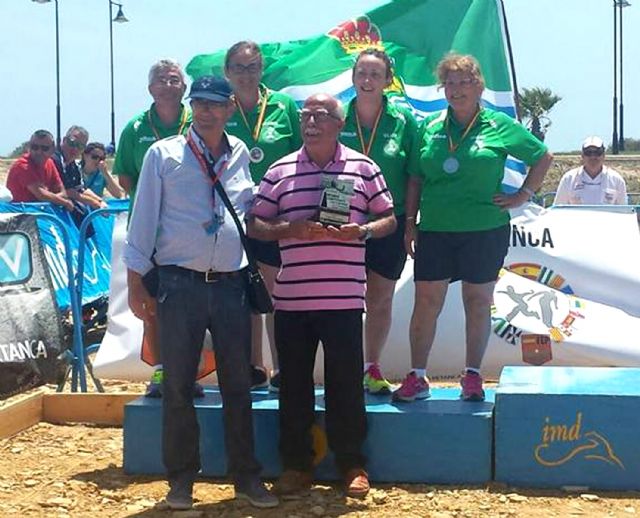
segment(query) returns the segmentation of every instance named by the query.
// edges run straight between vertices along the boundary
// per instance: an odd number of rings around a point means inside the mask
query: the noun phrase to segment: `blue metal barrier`
[[[78,320],[82,320],[82,310],[74,293],[73,274],[73,266],[71,253],[69,253],[71,249],[69,235],[66,226],[57,216],[43,212],[36,212],[26,211],[24,212],[37,218],[44,219],[56,225],[61,231],[61,235],[65,249],[65,261],[67,269],[68,282],[68,286],[71,303],[71,314],[74,325]],[[76,346],[75,337],[71,349],[71,357],[67,357],[67,360],[72,367],[75,376],[77,373],[77,362],[78,352]],[[43,205],[41,204],[18,204],[21,205]],[[86,392],[86,379],[84,385]],[[16,214],[14,213],[4,213],[7,214]],[[59,388],[61,391],[62,383]]]
[[[87,230],[92,220],[98,216],[118,214],[129,210],[129,200],[109,201],[109,207],[95,210],[86,215],[79,229],[78,265],[73,284],[75,293],[71,296],[77,307],[82,308],[82,295],[84,276],[84,260],[87,237]],[[97,350],[100,345],[95,345],[85,348],[84,339],[85,335],[84,322],[81,314],[79,319],[74,318],[74,355],[72,375],[72,392],[77,391],[77,383],[79,378],[81,392],[87,392],[85,367],[87,369],[98,391],[104,391],[100,382],[93,374],[91,364],[87,360],[87,355]]]

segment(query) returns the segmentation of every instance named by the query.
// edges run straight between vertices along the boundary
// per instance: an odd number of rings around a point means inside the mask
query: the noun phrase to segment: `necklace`
[[[357,111],[357,107],[356,105],[355,112],[357,129],[362,151],[365,155],[369,156],[370,151],[377,131],[378,125],[382,115],[383,105],[381,105],[378,111],[369,139],[368,143],[365,145],[362,128]]]
[[[253,128],[251,128],[247,117],[239,101],[236,98],[236,105],[243,121],[246,127],[249,131],[254,142],[257,143],[264,120],[268,98],[268,91],[265,87],[264,92],[259,89],[259,100],[260,106],[258,118]],[[264,152],[262,148],[255,144],[249,151],[250,159],[253,163],[260,163],[264,158]]]
[[[185,127],[187,119],[187,110],[183,107],[181,118],[180,125],[176,135],[182,135]],[[154,124],[151,117],[151,109],[147,113],[147,119],[148,123],[151,128],[156,140],[161,140],[161,137]]]
[[[454,145],[450,129],[450,116],[448,115],[445,123],[448,142],[448,148],[450,156],[443,162],[443,169],[446,173],[451,174],[456,173],[458,170],[460,165],[458,159],[454,155],[456,151],[467,136],[475,123],[481,111],[479,108],[472,119],[465,128],[459,141]]]

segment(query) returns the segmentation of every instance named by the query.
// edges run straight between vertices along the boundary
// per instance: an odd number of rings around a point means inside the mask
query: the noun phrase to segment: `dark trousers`
[[[279,397],[280,419],[280,450],[285,468],[308,472],[313,466],[313,454],[311,428],[315,421],[314,412],[315,403],[313,373],[317,346],[322,341],[324,353],[325,393],[325,420],[328,443],[335,455],[339,469],[343,472],[356,467],[364,467],[365,459],[361,451],[366,435],[367,424],[362,381],[363,371],[362,340],[362,310],[337,310],[333,311],[275,311],[275,335],[280,365],[281,383]]]
[[[208,283],[186,271],[180,272],[173,269],[159,267],[159,288],[157,297],[159,336],[164,371],[163,394],[163,430],[162,441],[163,459],[170,481],[193,478],[200,469],[199,428],[193,403],[193,391],[205,332],[208,328],[213,338],[219,384],[223,405],[224,434],[229,473],[236,483],[258,475],[261,469],[255,458],[250,389],[250,360],[251,336],[250,309],[246,298],[244,277],[240,275]]]

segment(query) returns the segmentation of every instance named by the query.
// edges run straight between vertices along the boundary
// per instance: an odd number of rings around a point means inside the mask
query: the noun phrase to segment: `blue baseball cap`
[[[212,75],[207,75],[199,78],[192,83],[188,97],[190,99],[203,99],[220,102],[228,101],[233,92],[229,83],[225,78]]]

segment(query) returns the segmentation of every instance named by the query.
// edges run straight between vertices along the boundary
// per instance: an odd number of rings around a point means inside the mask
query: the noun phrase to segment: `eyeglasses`
[[[604,153],[604,149],[598,148],[594,149],[587,149],[583,150],[583,154],[584,156],[593,157],[602,156]]]
[[[30,144],[30,150],[35,152],[40,151],[47,153],[46,152],[50,151],[50,150],[52,146],[51,145],[37,144]]]
[[[90,155],[90,158],[94,160],[99,161],[105,160],[106,157],[102,155]]]
[[[477,79],[467,78],[468,79],[463,79],[459,81],[447,80],[444,81],[443,85],[448,88],[457,87],[468,88],[477,83],[478,81]]]
[[[236,74],[248,74],[252,75],[260,73],[262,71],[262,67],[261,63],[254,62],[248,65],[244,65],[239,63],[236,63],[228,65],[228,70]]]
[[[165,85],[172,86],[179,86],[183,85],[183,79],[177,76],[172,76],[170,77],[158,77],[153,80],[153,84]]]
[[[316,123],[321,123],[325,122],[332,118],[338,120],[340,118],[325,109],[315,110],[302,109],[300,113],[300,118],[302,122],[307,122],[313,117]]]
[[[75,149],[84,149],[86,145],[82,142],[74,138],[66,137],[65,136],[65,140],[68,146]]]
[[[216,110],[225,108],[229,106],[229,101],[216,101],[205,99],[191,99],[191,106],[196,109],[203,110]]]

